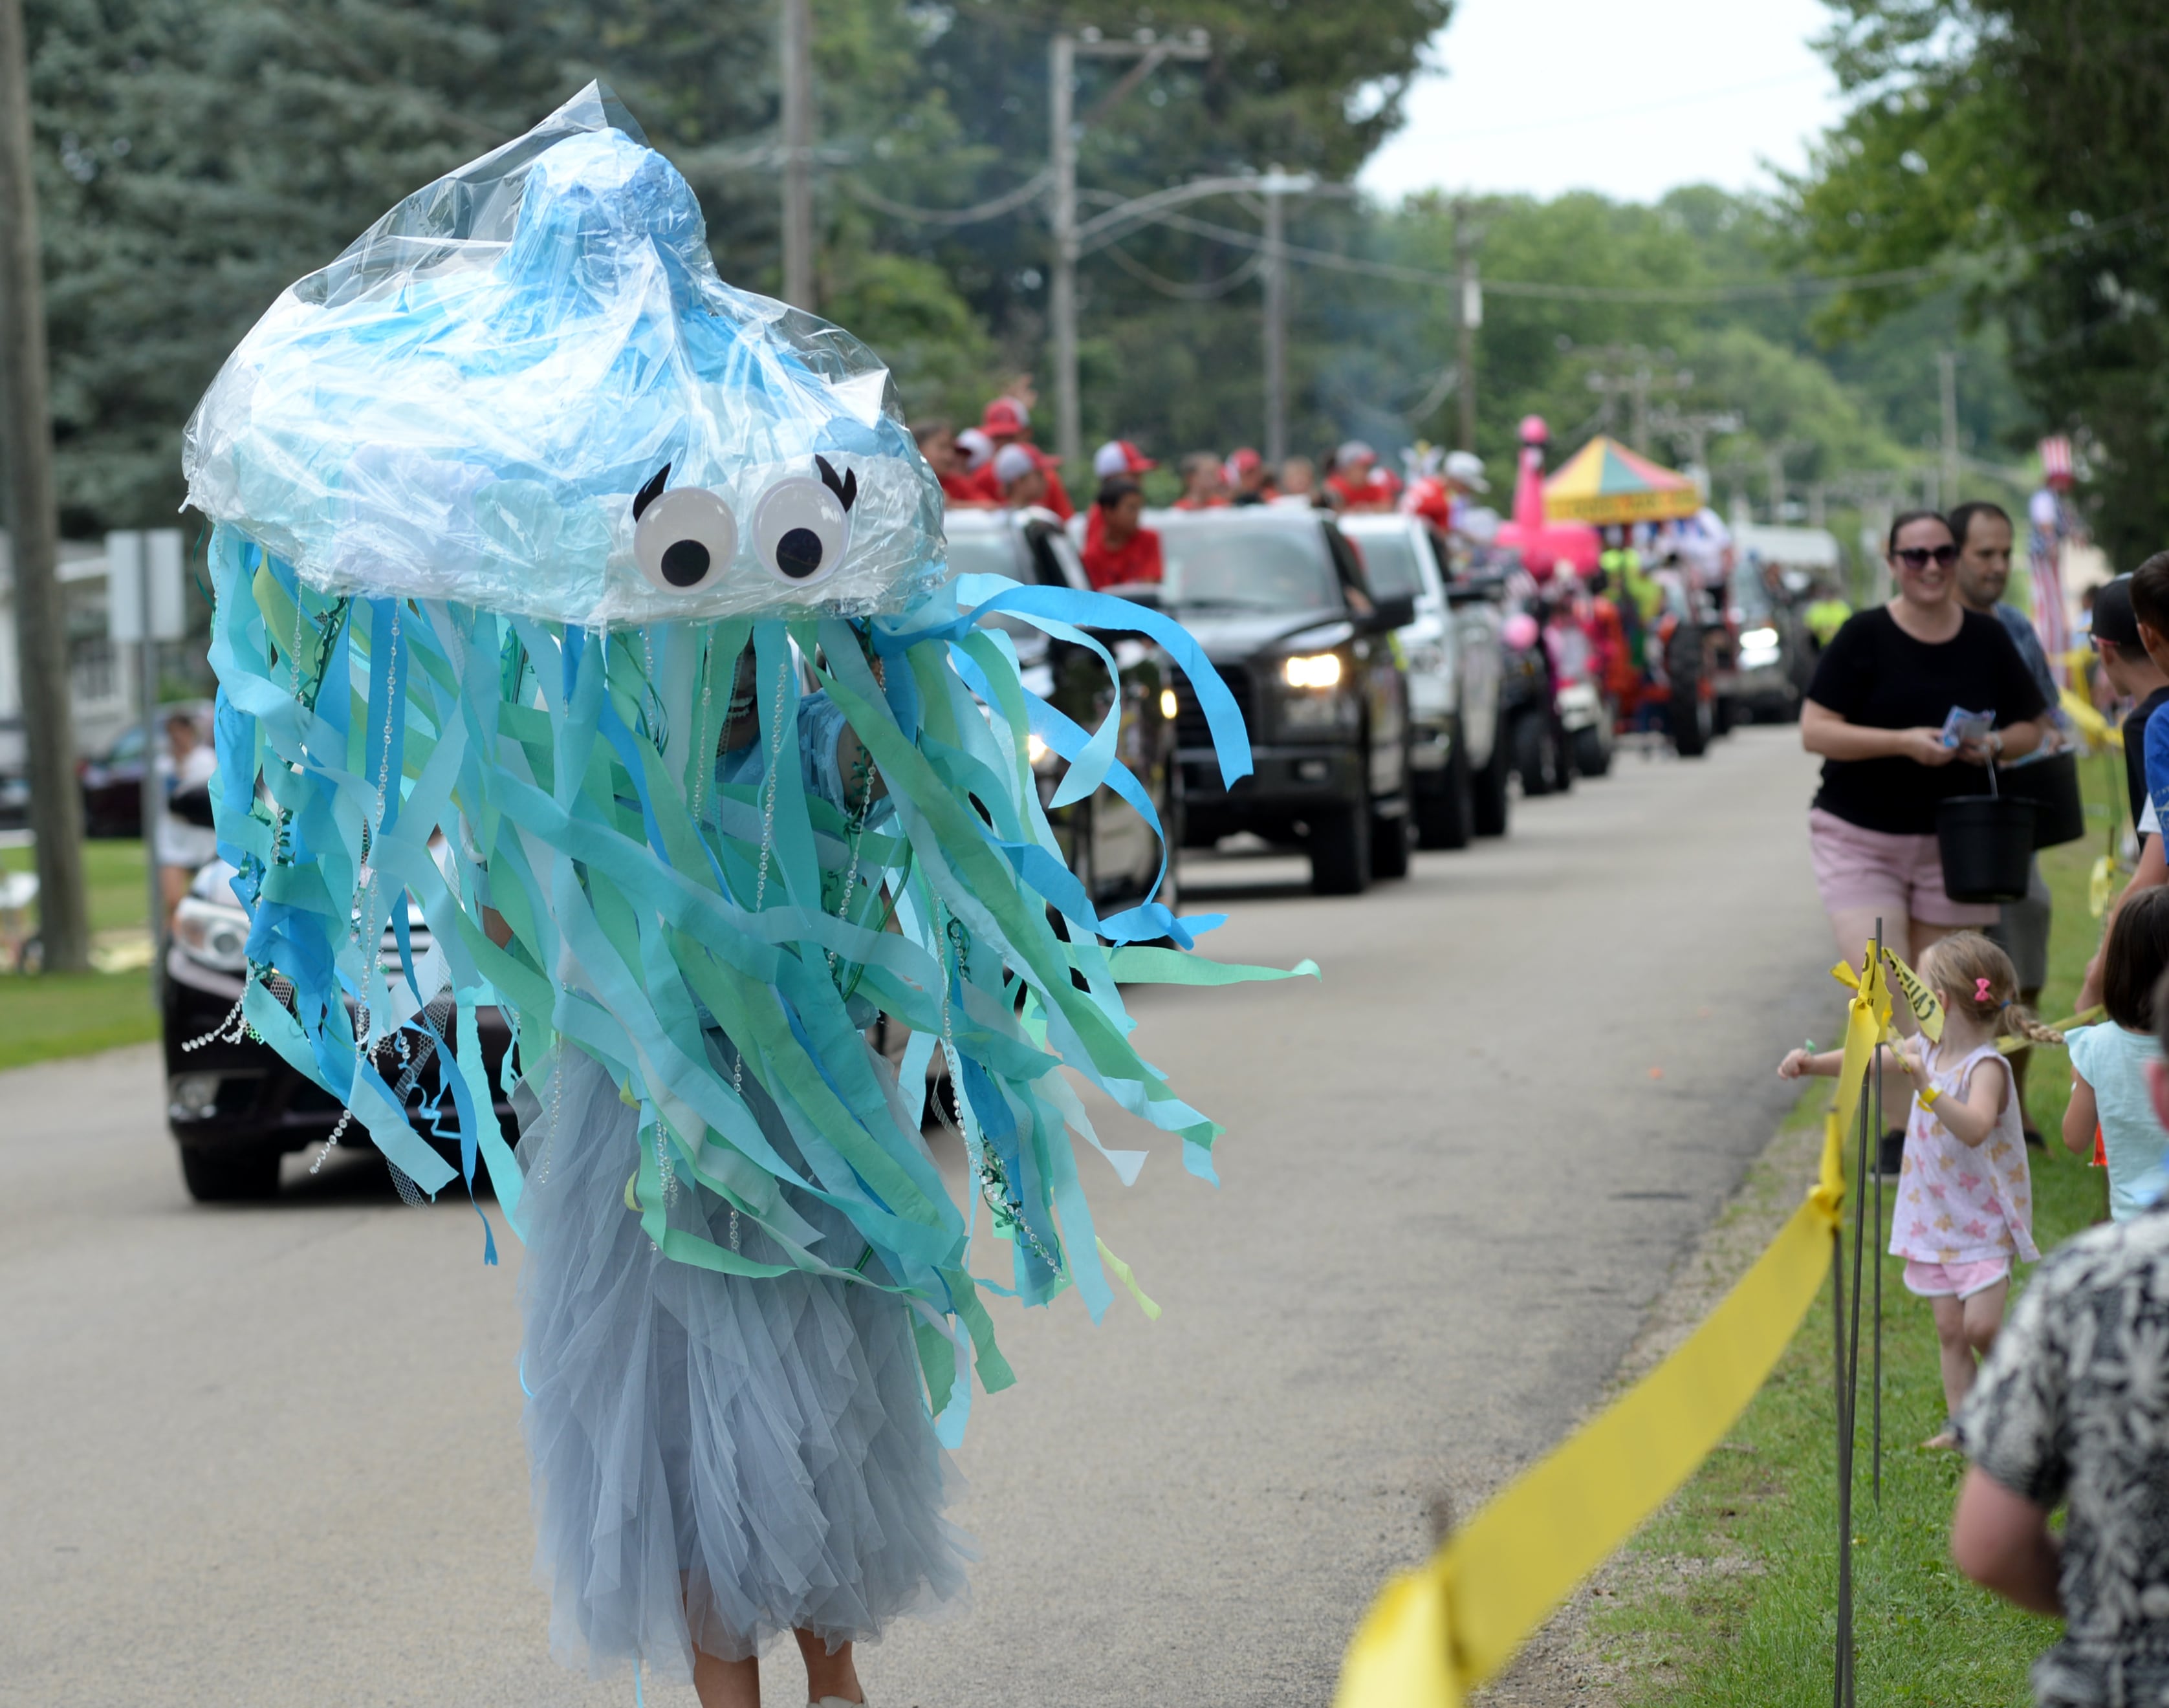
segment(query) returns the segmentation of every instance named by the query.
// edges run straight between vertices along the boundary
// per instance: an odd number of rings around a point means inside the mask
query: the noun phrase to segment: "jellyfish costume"
[[[599,1675],[631,1660],[685,1679],[696,1649],[737,1659],[791,1627],[840,1644],[961,1595],[964,1543],[941,1512],[973,1389],[1010,1383],[983,1291],[1042,1304],[1073,1288],[1096,1321],[1120,1285],[1157,1311],[1093,1229],[1079,1147],[1132,1181],[1145,1154],[1103,1147],[1065,1070],[1180,1141],[1189,1170],[1209,1179],[1215,1126],[1137,1053],[1119,985],[1286,976],[1196,955],[1196,930],[1154,899],[1103,918],[1063,863],[1034,780],[1036,742],[1069,761],[1056,805],[1110,787],[1158,826],[1150,799],[1116,756],[1122,700],[1090,731],[1026,693],[1005,615],[1113,660],[1086,625],[1148,632],[1189,675],[1231,781],[1249,768],[1236,707],[1179,625],[1106,596],[947,574],[937,483],[900,423],[885,371],[847,334],[719,279],[695,197],[605,89],[593,85],[530,133],[409,196],[329,267],[289,289],[246,338],[200,404],[185,445],[191,501],[211,518],[220,844],[252,923],[245,992],[233,1017],[336,1097],[418,1197],[486,1174],[503,1217],[525,1243],[521,1379],[553,1650]],[[946,1066],[968,1174],[953,1195],[919,1126],[934,1056]],[[495,1004],[516,1036],[497,1081],[522,1115],[516,1153],[500,1132],[475,1018]],[[909,1038],[898,1067],[867,1041],[875,1021]],[[981,1213],[1003,1264],[971,1265]]]

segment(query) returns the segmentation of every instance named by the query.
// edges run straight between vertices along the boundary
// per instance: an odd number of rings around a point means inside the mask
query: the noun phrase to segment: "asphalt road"
[[[1803,823],[1813,774],[1791,730],[1746,730],[1693,764],[1623,756],[1612,779],[1516,809],[1511,839],[1417,859],[1413,877],[1351,900],[1313,899],[1296,860],[1224,859],[1193,868],[1190,901],[1232,915],[1207,945],[1224,959],[1321,962],[1324,982],[1138,995],[1147,1051],[1191,1101],[1227,1124],[1215,1191],[1160,1145],[1134,1189],[1089,1173],[1103,1233],[1166,1311],[1151,1324],[1122,1299],[1096,1328],[1075,1302],[995,1315],[1020,1385],[978,1404],[960,1464],[972,1487],[959,1515],[980,1543],[973,1607],[939,1626],[898,1626],[861,1664],[878,1708],[1324,1703],[1351,1624],[1384,1574],[1425,1551],[1438,1497],[1462,1509],[1558,1438],[1601,1389],[1673,1263],[1735,1184],[1779,1106],[1772,1062],[1834,1012]],[[72,1706],[630,1704],[632,1684],[567,1675],[546,1658],[518,1426],[516,1244],[489,1269],[466,1201],[407,1210],[365,1157],[310,1178],[297,1157],[275,1206],[207,1210],[185,1200],[161,1119],[157,1062],[137,1050],[0,1075],[0,1703]],[[795,1661],[777,1658],[766,1700],[802,1703]],[[653,1687],[651,1703],[690,1704],[690,1690]]]

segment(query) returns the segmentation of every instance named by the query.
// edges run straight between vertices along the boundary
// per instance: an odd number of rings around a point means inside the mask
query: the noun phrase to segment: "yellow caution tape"
[[[1893,952],[1886,948],[1884,952],[1884,959],[1895,976],[1921,1032],[1933,1042],[1942,1041],[1944,1015],[1939,998],[1920,980],[1919,976]]]
[[[2088,905],[2091,916],[2098,920],[2104,915],[2110,900],[2116,865],[2110,856],[2103,854],[2094,862],[2089,878]]]
[[[2060,706],[2091,749],[2122,748],[2122,731],[2113,725],[2085,698],[2070,688],[2065,688],[2060,694]]]
[[[1825,1274],[1846,1196],[1839,1120],[1827,1115],[1818,1184],[1768,1248],[1687,1340],[1617,1402],[1501,1492],[1420,1568],[1391,1580],[1367,1612],[1349,1646],[1335,1700],[1335,1708],[1457,1708],[1468,1693],[1499,1673],[1521,1643],[1570,1591],[1681,1485],[1729,1430],[1793,1336]],[[1855,1000],[1870,1025],[1869,1000]]]

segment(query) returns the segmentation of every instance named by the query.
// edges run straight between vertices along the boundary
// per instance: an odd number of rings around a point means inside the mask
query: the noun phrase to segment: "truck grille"
[[[1180,748],[1202,748],[1212,745],[1207,721],[1186,675],[1176,674],[1177,710],[1176,721],[1177,744]],[[1255,706],[1252,679],[1247,668],[1239,665],[1219,667],[1218,673],[1236,703],[1251,742],[1255,745],[1261,740]]]

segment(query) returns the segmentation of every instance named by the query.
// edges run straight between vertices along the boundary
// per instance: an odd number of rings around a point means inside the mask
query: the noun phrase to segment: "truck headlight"
[[[242,971],[247,966],[246,946],[250,929],[248,918],[239,907],[211,902],[195,897],[185,897],[178,906],[173,921],[173,939],[191,958],[214,970],[232,972]]]
[[[1777,662],[1781,651],[1781,640],[1777,630],[1769,627],[1760,627],[1743,631],[1739,638],[1739,665],[1743,669],[1762,668]]]
[[[1179,702],[1175,690],[1171,687],[1164,687],[1159,693],[1159,704],[1162,716],[1170,722],[1178,717]]]
[[[1336,652],[1316,654],[1291,656],[1283,662],[1283,675],[1287,685],[1296,689],[1329,689],[1338,686],[1342,678],[1343,670],[1342,660]]]

